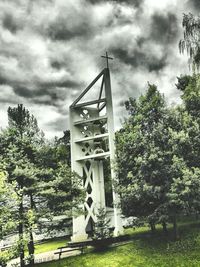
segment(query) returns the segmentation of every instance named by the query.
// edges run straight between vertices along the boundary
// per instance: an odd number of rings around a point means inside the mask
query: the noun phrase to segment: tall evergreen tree
[[[16,183],[16,192],[18,196],[18,223],[20,254],[21,267],[25,266],[24,257],[24,229],[26,218],[25,213],[25,199],[27,203],[25,196],[29,197],[30,201],[28,206],[26,209],[31,209],[33,203],[31,203],[32,197],[32,190],[37,183],[37,179],[36,175],[37,171],[37,167],[35,165],[35,157],[36,147],[43,142],[43,133],[39,130],[36,119],[31,115],[28,110],[23,107],[23,105],[19,105],[15,108],[8,107],[8,128],[2,132],[0,137],[1,141],[0,150],[1,150],[1,154],[6,165],[6,169],[8,173],[8,181]],[[34,254],[34,250],[32,230],[30,227],[29,236],[30,234],[28,247],[29,249],[29,254]]]
[[[21,267],[25,265],[24,254],[25,247],[24,236],[25,231],[29,235],[28,242],[29,260],[30,264],[34,264],[34,245],[33,234],[35,227],[38,227],[42,218],[49,219],[62,214],[59,226],[48,224],[53,228],[60,229],[60,225],[70,218],[72,206],[78,206],[79,199],[85,196],[77,184],[81,181],[79,177],[74,178],[73,184],[72,179],[76,175],[71,173],[69,162],[69,134],[65,134],[63,139],[55,139],[53,143],[45,141],[43,133],[40,130],[35,119],[23,105],[19,105],[15,108],[9,108],[8,111],[9,124],[7,129],[0,134],[0,150],[8,175],[8,179],[10,183],[16,183],[15,191],[18,196],[18,209],[17,216],[19,236],[19,246]]]

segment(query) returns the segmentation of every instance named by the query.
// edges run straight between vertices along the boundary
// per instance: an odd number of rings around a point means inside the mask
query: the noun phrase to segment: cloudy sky
[[[155,83],[171,104],[180,102],[179,92],[175,89],[176,77],[183,73],[188,73],[187,57],[179,54],[178,43],[183,34],[181,25],[183,13],[191,12],[197,15],[200,10],[200,0],[114,0],[110,1],[106,0],[0,0],[0,126],[5,127],[7,123],[7,106],[15,106],[19,103],[23,103],[37,119],[40,127],[45,133],[47,137],[60,136],[64,130],[69,129],[68,107],[75,98],[100,71],[106,64],[100,56],[108,51],[115,59],[111,64],[114,110],[116,127],[120,127],[120,121],[126,113],[122,103],[131,96],[137,97],[144,92],[148,82]]]

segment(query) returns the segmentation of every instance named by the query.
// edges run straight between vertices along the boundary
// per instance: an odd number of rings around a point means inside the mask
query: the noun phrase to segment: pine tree
[[[16,193],[18,196],[18,225],[19,239],[20,261],[21,267],[25,266],[24,243],[24,235],[26,219],[27,219],[25,215],[27,210],[24,206],[25,200],[27,201],[26,195],[30,199],[28,209],[32,209],[33,203],[31,203],[32,198],[32,194],[36,185],[38,181],[36,173],[37,173],[37,167],[35,164],[35,157],[36,147],[43,142],[43,133],[39,130],[36,119],[31,115],[28,110],[23,107],[23,105],[19,105],[15,108],[8,107],[8,128],[2,132],[0,137],[1,141],[0,149],[2,157],[5,163],[9,182],[11,183],[16,182]],[[34,254],[34,245],[32,232],[32,228],[29,228],[29,255]],[[31,263],[35,262],[31,259]]]
[[[110,228],[110,219],[107,218],[106,212],[105,208],[99,208],[96,215],[96,221],[94,226],[93,239],[96,240],[110,238],[112,235]]]

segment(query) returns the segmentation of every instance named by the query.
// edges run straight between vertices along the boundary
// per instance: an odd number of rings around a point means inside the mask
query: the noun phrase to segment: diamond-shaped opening
[[[91,184],[89,182],[86,190],[88,194],[91,194],[92,190]]]
[[[87,201],[88,206],[91,207],[91,206],[93,202],[92,198],[90,196]]]
[[[89,143],[85,143],[85,147],[87,148],[91,146],[90,145]]]

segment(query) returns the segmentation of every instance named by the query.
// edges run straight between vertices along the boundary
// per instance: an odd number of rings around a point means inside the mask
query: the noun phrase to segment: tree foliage
[[[183,97],[184,105],[174,108],[167,107],[163,97],[154,85],[149,85],[146,94],[140,97],[138,101],[131,99],[125,103],[126,108],[129,114],[128,118],[124,123],[122,128],[117,134],[116,142],[117,152],[117,164],[119,185],[118,190],[121,196],[123,213],[128,216],[133,216],[146,217],[153,231],[155,223],[162,223],[165,230],[167,221],[172,221],[174,225],[175,236],[177,236],[176,219],[178,214],[186,214],[199,210],[200,184],[198,183],[199,165],[199,121],[197,116],[199,108],[199,91],[198,82],[190,78],[188,84],[184,90]]]
[[[8,198],[10,198],[8,186],[14,185],[13,189],[17,199],[12,220],[16,222],[15,227],[18,231],[19,235],[18,249],[21,261],[21,267],[25,266],[25,247],[27,242],[28,247],[30,264],[34,264],[34,255],[35,251],[33,234],[38,227],[53,229],[59,229],[61,225],[55,225],[52,219],[56,216],[60,216],[59,224],[62,224],[65,220],[71,216],[71,209],[72,205],[76,208],[78,202],[84,195],[81,190],[77,185],[79,178],[76,178],[77,183],[72,183],[72,179],[75,174],[72,174],[69,164],[70,159],[69,134],[67,130],[61,139],[56,138],[51,142],[45,140],[43,132],[38,127],[37,121],[23,105],[19,105],[13,108],[8,107],[8,127],[0,133],[0,145],[1,161],[7,174],[7,188],[4,190]],[[46,225],[41,225],[42,222],[46,222]],[[3,220],[3,216],[1,216],[0,221]]]
[[[200,65],[200,16],[196,17],[192,14],[190,13],[188,14],[184,14],[183,16],[183,20],[182,25],[184,29],[184,35],[183,39],[180,40],[179,45],[179,49],[182,54],[186,51],[189,57],[189,65],[198,70]]]

